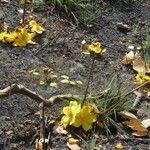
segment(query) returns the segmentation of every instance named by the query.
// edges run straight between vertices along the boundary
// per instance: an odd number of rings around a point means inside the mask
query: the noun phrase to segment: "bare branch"
[[[44,106],[50,107],[54,104],[59,102],[65,100],[77,99],[79,97],[77,96],[73,95],[75,96],[69,94],[67,95],[59,95],[51,97],[48,99],[46,99],[34,92],[30,90],[22,85],[18,85],[14,84],[10,86],[9,86],[2,90],[0,90],[0,98],[9,97],[10,95],[17,94],[22,94],[27,96],[39,103],[43,103],[42,102],[46,105]]]

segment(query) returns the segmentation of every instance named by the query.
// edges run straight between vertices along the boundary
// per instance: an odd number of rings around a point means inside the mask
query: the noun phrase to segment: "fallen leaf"
[[[82,81],[78,81],[80,80],[76,81],[77,84],[82,85],[83,84]]]
[[[7,136],[8,135],[14,135],[14,131],[12,130],[7,131],[5,132]]]
[[[120,22],[122,23],[117,23],[117,27],[119,30],[126,31],[130,31],[131,29],[127,24]]]
[[[67,135],[68,133],[69,132],[62,127],[63,126],[59,126],[56,128],[56,132],[62,135]]]
[[[14,143],[10,143],[9,145],[9,149],[17,149],[17,148],[19,144]]]
[[[33,115],[40,115],[40,111],[38,111]]]
[[[121,111],[120,113],[119,111],[119,115],[120,115],[126,119],[127,118],[131,118],[138,119],[135,115],[129,112],[125,111]]]
[[[57,75],[53,74],[51,76],[52,79],[57,78]]]
[[[38,71],[35,69],[32,70],[28,72],[34,75],[39,75],[39,71]]]
[[[81,150],[81,147],[79,145],[75,144],[69,144],[69,142],[67,142],[67,147],[71,150]]]
[[[45,85],[45,82],[41,80],[40,79],[40,83],[39,83],[41,86]]]
[[[50,86],[54,88],[58,88],[58,86],[56,82],[52,82],[51,84],[50,82]]]
[[[133,62],[132,60],[133,69],[138,72],[145,72],[146,70],[145,65],[139,53],[137,52],[134,57]]]
[[[69,84],[71,85],[75,85],[78,84],[74,81],[69,81]]]
[[[141,122],[145,128],[149,128],[150,126],[150,118],[146,119],[145,119]]]
[[[69,84],[70,81],[68,79],[64,79],[60,81],[61,83],[65,84]]]
[[[35,144],[35,146],[36,150],[43,150],[43,139],[38,140],[40,139],[36,139]],[[49,141],[50,140],[46,139],[44,140],[46,147],[48,145]]]
[[[18,9],[18,12],[22,14],[24,13],[23,9]]]
[[[56,123],[56,119],[50,119],[49,124],[55,124]]]
[[[80,43],[83,45],[87,44],[86,43],[86,41],[84,40]]]
[[[120,149],[124,149],[125,147],[123,144],[119,143],[115,145],[115,148]]]
[[[133,50],[134,50],[134,46],[133,45],[129,45],[128,48],[128,49]]]
[[[133,69],[138,72],[149,72],[147,71],[150,69],[146,68],[144,61],[143,61],[141,56],[139,52],[136,52],[135,55],[133,51],[129,51],[131,52],[127,53],[121,62],[122,62],[122,64],[128,65],[132,65]]]
[[[129,65],[127,64],[132,64],[134,57],[134,52],[133,51],[129,51],[131,52],[127,53],[121,62],[123,63],[121,64]]]
[[[69,80],[69,77],[66,75],[61,75],[61,78]]]
[[[69,144],[75,144],[80,140],[73,138],[69,138],[68,141]]]
[[[148,135],[148,131],[143,125],[140,120],[138,120],[136,116],[131,113],[127,112],[119,112],[118,114],[123,117],[126,121],[123,122],[123,124],[127,126],[133,130],[135,132],[133,133],[132,134],[138,137],[143,137]]]

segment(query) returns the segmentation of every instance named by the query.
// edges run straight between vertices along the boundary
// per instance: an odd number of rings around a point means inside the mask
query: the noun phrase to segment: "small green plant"
[[[95,58],[98,54],[99,55],[101,56],[106,50],[103,48],[102,47],[101,43],[97,42],[93,42],[92,44],[88,45],[86,45],[87,50],[86,50],[85,54],[90,54],[93,56],[93,60],[91,66],[91,70],[90,68],[88,79],[86,85],[85,93],[84,98],[83,98],[81,103],[78,104],[76,101],[71,101],[69,105],[69,106],[63,108],[63,112],[64,116],[63,116],[61,121],[64,127],[66,127],[69,125],[71,125],[75,127],[79,127],[82,126],[82,128],[86,131],[87,131],[92,128],[93,123],[97,121],[97,116],[99,115],[99,111],[97,109],[96,105],[93,105],[89,103],[87,105],[87,96],[89,85],[90,79],[91,81],[92,72],[94,64]]]
[[[73,0],[49,0],[48,3],[53,6],[53,7],[57,9],[61,9],[65,11],[67,14],[67,15],[71,15],[71,11],[73,6],[75,5],[75,1]]]
[[[73,19],[77,24],[80,23],[83,25],[88,25],[93,21],[100,15],[101,11],[100,7],[95,4],[94,3],[89,1],[90,0],[81,0],[83,1],[79,0],[50,0],[48,1],[49,5],[50,5],[57,9],[62,10],[70,17],[73,18]]]
[[[101,6],[98,6],[95,4],[88,2],[90,3],[84,2],[82,2],[82,3],[78,5],[79,13],[79,19],[78,17],[80,24],[81,22],[81,24],[86,26],[91,24],[97,17],[99,17],[102,11],[100,7]]]

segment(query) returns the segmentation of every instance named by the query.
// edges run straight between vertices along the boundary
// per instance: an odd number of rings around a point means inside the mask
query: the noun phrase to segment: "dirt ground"
[[[130,49],[126,48],[130,45],[139,45],[146,39],[147,32],[150,28],[150,0],[144,1],[138,0],[131,4],[125,6],[121,6],[120,3],[103,0],[104,9],[98,18],[89,27],[78,26],[61,16],[56,12],[46,8],[39,10],[39,8],[32,12],[38,16],[37,17],[47,19],[43,26],[44,26],[46,30],[44,34],[40,35],[40,37],[36,39],[37,45],[33,46],[29,46],[22,48],[12,46],[0,43],[0,90],[10,85],[6,78],[6,71],[9,75],[12,83],[22,84],[46,98],[50,97],[57,94],[65,94],[69,93],[82,95],[84,91],[84,87],[70,87],[62,85],[57,89],[52,88],[48,86],[41,87],[36,79],[28,73],[29,71],[36,68],[46,66],[53,68],[58,75],[66,74],[72,78],[86,83],[87,78],[90,67],[91,61],[90,57],[84,56],[82,53],[83,49],[80,41],[84,40],[91,42],[96,39],[102,43],[107,50],[107,54],[101,59],[97,59],[94,66],[93,75],[93,79],[91,85],[91,90],[94,91],[94,87],[100,88],[117,72],[124,83],[128,82],[133,86],[134,82],[135,72],[129,67],[124,66],[121,64],[121,60],[125,54]],[[39,125],[39,116],[35,116],[35,114],[38,110],[38,104],[29,98],[19,94],[0,100],[0,150],[26,150],[30,150],[34,149],[34,144],[30,145],[30,143],[34,136]],[[150,140],[132,137],[130,134],[130,139],[125,140],[121,140],[121,134],[119,133],[114,136],[112,135],[108,140],[106,136],[99,134],[99,139],[96,140],[96,145],[100,145],[104,150],[113,150],[115,145],[120,142],[125,146],[127,150],[146,150],[150,149]],[[10,29],[16,26],[21,18],[21,14],[17,11],[20,7],[17,1],[13,0],[10,0],[10,3],[0,3],[0,19],[3,20],[9,24]],[[52,150],[66,150],[68,149],[66,145],[67,137],[59,135],[55,130],[52,126],[51,133]],[[143,118],[150,117],[150,111],[148,102],[143,102],[138,110],[139,118]],[[61,111],[63,103],[52,106],[54,107],[46,110],[46,113],[57,118]],[[117,29],[116,24],[119,22],[127,23],[131,27],[131,31],[127,32],[122,32]],[[81,140],[79,144],[84,150],[86,150],[85,143]],[[28,122],[31,122],[31,126],[29,130],[24,128],[28,126]],[[90,143],[91,141],[90,136],[86,141]],[[13,131],[14,134],[8,133],[6,131]]]

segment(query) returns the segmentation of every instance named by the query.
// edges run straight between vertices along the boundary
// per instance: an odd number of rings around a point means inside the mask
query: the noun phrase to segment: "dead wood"
[[[64,100],[71,100],[76,99],[79,97],[76,95],[70,95],[72,94],[64,95],[59,95],[53,96],[48,99],[46,99],[40,95],[35,92],[30,90],[24,86],[22,85],[12,84],[12,85],[5,88],[1,90],[0,91],[0,98],[10,97],[8,96],[16,94],[22,94],[27,96],[39,103],[42,103],[43,102],[45,106],[50,107],[54,104]]]

